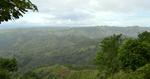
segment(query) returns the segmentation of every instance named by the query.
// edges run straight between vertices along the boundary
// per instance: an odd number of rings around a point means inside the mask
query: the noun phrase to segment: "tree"
[[[120,47],[118,57],[121,63],[121,67],[124,69],[130,69],[134,71],[138,68],[143,66],[147,63],[150,62],[150,45],[144,42],[141,42],[137,39],[129,39],[125,41]]]
[[[15,58],[11,59],[0,58],[0,69],[6,70],[10,72],[18,71],[17,70],[18,66],[17,68],[17,62]]]
[[[16,59],[10,59],[0,58],[0,79],[11,79],[12,72],[15,72],[17,69],[17,64]]]
[[[150,32],[146,31],[138,35],[138,38],[140,41],[150,43]]]
[[[112,74],[118,71],[119,67],[119,63],[117,58],[118,50],[119,47],[122,43],[123,39],[121,34],[119,35],[115,35],[108,37],[104,38],[101,42],[99,46],[100,46],[99,48],[99,52],[98,50],[96,58],[96,63],[101,73],[102,71],[101,75],[103,72],[104,76],[103,74],[101,78],[105,78],[104,79],[106,78],[108,74]]]
[[[144,65],[144,66],[139,68],[137,71],[137,72],[141,74],[145,76],[143,76],[144,78],[145,79],[150,79],[150,64],[148,64]]]
[[[0,69],[0,79],[10,79],[10,74],[8,74],[8,72],[6,70]]]
[[[20,16],[23,16],[23,14],[26,14],[24,13],[28,12],[28,10],[37,11],[38,10],[36,6],[33,4],[32,4],[30,0],[0,0],[0,23],[6,21],[10,20],[19,19]]]

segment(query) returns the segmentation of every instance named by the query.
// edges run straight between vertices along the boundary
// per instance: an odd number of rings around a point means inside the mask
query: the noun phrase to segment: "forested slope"
[[[62,65],[66,64],[77,65],[93,65],[93,60],[94,60],[98,44],[99,44],[100,40],[104,38],[113,34],[119,34],[121,33],[127,36],[132,37],[136,37],[138,33],[142,32],[146,30],[150,31],[150,28],[146,27],[73,27],[75,28],[67,27],[42,27],[38,28],[31,28],[5,29],[1,29],[0,32],[0,56],[5,57],[13,57],[17,58],[20,67],[26,69],[34,68],[34,67],[46,65],[62,64]]]

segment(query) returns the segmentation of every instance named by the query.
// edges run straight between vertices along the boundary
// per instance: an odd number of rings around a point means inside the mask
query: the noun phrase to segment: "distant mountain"
[[[45,27],[29,28],[1,29],[0,30],[0,56],[5,57],[15,57],[17,58],[19,62],[19,66],[24,69],[27,69],[45,65],[61,64],[84,65],[93,65],[93,62],[96,52],[99,42],[105,37],[115,34],[121,34],[121,33],[129,37],[136,37],[138,33],[140,33],[144,31],[150,31],[150,27],[106,27],[102,26],[104,27],[58,27]]]

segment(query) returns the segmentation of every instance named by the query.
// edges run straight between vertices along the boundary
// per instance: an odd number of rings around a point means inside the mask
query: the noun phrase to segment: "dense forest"
[[[150,33],[145,31],[150,31],[150,28],[146,27],[140,27],[136,26],[132,27],[112,27],[104,26],[98,27],[50,27],[28,28],[0,29],[0,56],[4,58],[0,58],[0,77],[3,77],[5,79],[98,79],[139,79],[149,79],[148,75],[149,75],[149,62],[150,53],[149,49],[150,41]]]

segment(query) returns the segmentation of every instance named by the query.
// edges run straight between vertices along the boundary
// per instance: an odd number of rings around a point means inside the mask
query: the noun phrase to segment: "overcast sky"
[[[24,15],[24,17],[21,17],[19,20],[11,21],[4,23],[0,24],[0,26],[15,26],[19,25],[26,26],[87,26],[91,25],[95,26],[100,25],[122,26],[130,26],[134,25],[145,26],[150,26],[150,0],[32,0],[30,1],[37,5],[39,12],[29,12]]]

